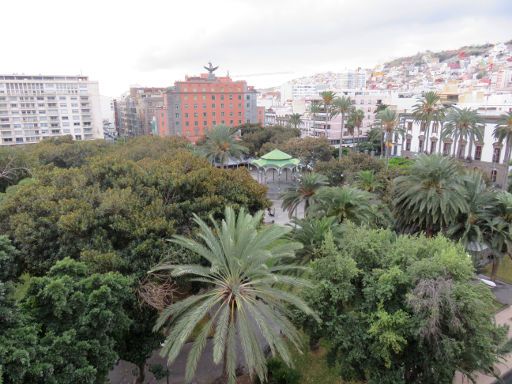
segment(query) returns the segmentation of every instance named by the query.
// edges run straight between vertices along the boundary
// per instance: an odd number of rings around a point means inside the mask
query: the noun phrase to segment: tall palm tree
[[[445,229],[454,223],[458,216],[468,210],[468,204],[466,198],[466,192],[458,163],[449,158],[437,154],[429,155],[420,155],[411,167],[410,172],[406,175],[397,177],[394,181],[393,196],[394,194],[393,205],[399,227],[403,230],[410,231],[425,231],[427,235],[431,236],[437,232]]]
[[[310,205],[314,201],[317,191],[322,187],[328,185],[328,180],[326,176],[316,173],[307,173],[302,175],[297,185],[287,191],[281,195],[282,201],[282,208],[288,211],[290,218],[298,205],[304,202],[304,214],[305,216]]]
[[[245,361],[245,366],[251,376],[256,375],[263,383],[266,378],[266,360],[263,347],[258,341],[258,335],[264,339],[273,355],[279,355],[288,365],[292,363],[286,342],[281,333],[298,349],[301,335],[287,318],[291,305],[308,314],[316,316],[301,299],[285,289],[285,287],[309,287],[308,281],[284,273],[300,269],[289,262],[294,256],[294,252],[302,247],[300,243],[283,241],[283,236],[290,232],[292,228],[274,225],[261,227],[262,211],[253,216],[242,209],[237,216],[232,208],[226,207],[225,218],[220,224],[210,217],[214,229],[209,228],[207,224],[195,215],[195,221],[199,227],[199,241],[176,235],[173,242],[201,256],[207,264],[180,265],[162,264],[153,271],[169,270],[172,277],[190,276],[192,280],[207,285],[203,292],[172,304],[161,312],[154,330],[169,329],[161,352],[172,364],[194,330],[199,328],[199,332],[188,355],[186,370],[186,382],[192,380],[209,336],[213,333],[213,360],[215,364],[223,363],[223,383],[235,384],[239,342]]]
[[[353,103],[349,96],[345,96],[335,98],[334,103],[333,101],[334,107],[334,114],[336,115],[340,114],[341,116],[340,140],[339,147],[339,157],[341,160],[342,154],[342,149],[343,135],[345,124],[345,118],[347,114],[351,111],[353,107]]]
[[[296,128],[300,127],[303,123],[302,119],[302,115],[298,113],[294,113],[290,115],[288,119],[290,125],[291,125],[295,128]]]
[[[351,187],[345,186],[343,187],[323,187],[318,190],[316,199],[311,208],[312,217],[335,216],[339,222],[349,220],[357,224],[369,224],[374,215],[372,208],[373,195],[367,192]]]
[[[248,149],[244,146],[239,144],[235,132],[232,128],[223,125],[216,126],[207,133],[204,144],[199,148],[200,152],[213,164],[220,164],[223,166],[228,162],[230,158],[240,158],[244,154],[248,152]]]
[[[443,130],[443,137],[448,137],[450,136],[454,138],[453,156],[456,157],[458,145],[464,140],[470,142],[469,153],[469,158],[471,158],[472,145],[475,139],[479,141],[483,140],[483,132],[482,128],[483,126],[481,118],[477,111],[470,108],[464,108],[462,109],[453,107],[447,114],[447,121]]]
[[[413,107],[413,114],[415,121],[419,123],[425,127],[425,138],[424,142],[427,147],[426,152],[428,152],[428,143],[430,126],[432,122],[436,122],[439,124],[444,120],[445,108],[441,102],[440,97],[435,91],[429,91],[424,94],[422,98],[418,99],[416,104]],[[420,148],[420,153],[424,149]]]
[[[385,154],[387,159],[389,160],[390,151],[390,147],[392,146],[393,135],[398,124],[398,117],[395,111],[394,111],[389,108],[387,108],[378,113],[378,118],[380,119],[384,133],[385,139],[385,145],[386,149]]]
[[[357,129],[357,135],[359,138],[360,134],[360,129],[365,115],[364,111],[360,109],[355,108],[351,110],[350,114],[349,119],[352,123]]]
[[[508,112],[500,117],[498,123],[495,127],[493,134],[494,138],[501,143],[505,140],[506,143],[504,160],[504,164],[510,164],[512,148],[512,112]]]
[[[327,138],[327,129],[328,123],[332,117],[333,115],[333,103],[336,97],[336,93],[332,91],[322,91],[324,92],[320,92],[321,101],[321,105],[323,109],[323,111],[325,115],[325,123],[324,127],[325,131],[325,135]]]

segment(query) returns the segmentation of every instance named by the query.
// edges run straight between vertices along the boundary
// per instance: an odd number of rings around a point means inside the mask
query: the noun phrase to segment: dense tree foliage
[[[277,126],[262,127],[259,125],[245,125],[240,127],[242,138],[241,144],[249,149],[249,153],[252,155],[260,156],[276,148],[278,144],[282,144],[292,138],[300,137],[300,129]]]
[[[490,372],[493,365],[504,350],[506,329],[496,326],[492,320],[492,295],[486,285],[476,282],[471,262],[463,248],[442,237],[434,238],[398,236],[388,230],[369,230],[350,225],[345,227],[343,239],[337,246],[329,236],[320,249],[321,256],[312,263],[315,288],[304,292],[304,296],[323,321],[320,325],[298,316],[313,338],[326,337],[331,344],[330,359],[341,365],[340,374],[344,379],[363,380],[369,383],[451,383],[456,369],[469,375],[474,371]]]
[[[41,277],[28,277],[29,288],[22,308],[12,301],[8,301],[17,312],[19,321],[3,328],[10,335],[4,346],[15,346],[28,363],[27,367],[15,359],[22,359],[10,348],[5,353],[11,356],[3,369],[5,377],[20,377],[15,382],[103,382],[104,376],[119,357],[132,361],[140,367],[161,341],[162,336],[151,330],[157,315],[155,309],[140,304],[135,292],[140,280],[152,266],[164,259],[175,262],[194,262],[197,258],[167,241],[173,234],[190,234],[193,228],[192,211],[204,219],[211,215],[221,219],[225,205],[256,212],[268,206],[265,188],[256,183],[245,169],[230,171],[215,168],[194,154],[185,140],[177,138],[167,139],[143,137],[110,145],[101,142],[75,143],[63,138],[20,149],[16,148],[11,152],[24,158],[31,177],[9,187],[0,196],[0,228],[7,237],[0,237],[0,279],[14,279],[22,272]],[[86,306],[76,291],[87,292],[90,276],[109,276],[116,271],[123,282],[123,292],[128,296],[112,323],[117,329],[111,332],[109,328],[88,331],[84,322],[95,311],[100,316],[104,305],[116,311],[115,303],[103,304],[99,301]],[[57,266],[66,257],[68,266],[88,272],[62,276],[55,274]],[[49,295],[44,303],[36,302],[42,293],[56,288],[54,303]],[[47,351],[51,359],[30,361],[30,356],[36,356]],[[95,290],[90,293],[102,300],[102,290]],[[83,311],[92,311],[90,315],[74,307],[81,304]],[[61,311],[58,318],[47,311]],[[12,335],[20,336],[18,346]],[[63,327],[54,329],[60,321]],[[98,351],[95,356],[89,349]]]

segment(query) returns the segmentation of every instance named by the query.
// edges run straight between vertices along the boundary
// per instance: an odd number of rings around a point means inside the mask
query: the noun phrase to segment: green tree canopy
[[[371,230],[349,225],[345,229],[343,239],[337,246],[328,238],[320,250],[322,255],[312,263],[312,280],[317,282],[313,290],[303,291],[307,301],[317,312],[322,320],[321,327],[299,316],[298,320],[305,324],[311,335],[329,340],[331,361],[339,364],[341,377],[346,380],[358,380],[370,383],[419,383],[451,383],[456,369],[469,375],[475,371],[489,372],[505,350],[506,329],[495,325],[493,318],[491,291],[484,284],[476,282],[471,260],[463,248],[442,237],[434,238],[399,236],[388,230]]]

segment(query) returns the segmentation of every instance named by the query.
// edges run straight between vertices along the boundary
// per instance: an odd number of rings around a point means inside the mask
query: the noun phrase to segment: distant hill
[[[411,56],[397,58],[385,63],[383,67],[393,67],[417,62],[422,64],[424,57],[431,57],[438,58],[440,63],[447,61],[455,60],[460,54],[464,54],[468,56],[475,55],[483,55],[496,45],[495,44],[487,43],[489,44],[464,46],[457,49],[434,52],[428,50],[424,52],[420,52],[415,55]],[[508,45],[512,45],[512,40],[506,43]]]

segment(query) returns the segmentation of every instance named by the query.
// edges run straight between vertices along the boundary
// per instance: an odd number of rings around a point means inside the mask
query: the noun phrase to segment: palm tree
[[[349,220],[357,224],[369,224],[373,216],[372,203],[373,199],[373,195],[365,191],[350,187],[346,186],[342,187],[323,187],[318,190],[316,201],[311,207],[312,217],[334,216],[340,223],[346,220]]]
[[[466,248],[473,243],[483,243],[487,241],[484,237],[485,229],[490,219],[494,217],[494,212],[496,205],[495,197],[496,193],[488,187],[480,171],[470,171],[463,179],[464,186],[466,191],[467,210],[461,213],[456,220],[447,230],[447,235],[461,242]]]
[[[360,129],[365,115],[363,110],[354,108],[355,109],[352,109],[350,114],[349,119],[352,122],[353,126],[357,128],[357,136],[360,137]]]
[[[332,117],[333,113],[333,103],[336,97],[336,93],[332,91],[324,91],[320,93],[321,100],[321,104],[323,111],[325,115],[325,124],[324,128],[325,132],[325,136],[327,137],[327,129],[328,123]]]
[[[457,145],[461,143],[464,140],[469,140],[470,144],[468,157],[471,158],[472,145],[475,139],[479,141],[483,140],[482,121],[477,111],[469,108],[465,108],[461,109],[452,107],[447,116],[447,121],[443,133],[443,137],[454,136],[454,141],[453,156],[456,157],[457,153]]]
[[[341,97],[336,97],[333,103],[334,105],[334,115],[341,114],[340,142],[339,145],[339,157],[341,160],[342,154],[342,149],[343,135],[345,123],[345,116],[352,110],[353,106],[352,100],[347,96],[343,96]]]
[[[359,171],[356,177],[355,185],[360,189],[364,191],[370,192],[374,192],[382,185],[376,177],[375,172],[371,170],[362,170],[364,171]]]
[[[329,184],[326,176],[316,173],[308,173],[302,175],[297,185],[287,191],[281,195],[282,201],[282,208],[288,211],[290,218],[298,206],[298,205],[304,202],[304,215],[305,215],[310,205],[314,200],[318,189]]]
[[[415,121],[425,127],[425,138],[424,142],[427,147],[426,153],[428,151],[428,144],[430,126],[432,122],[437,122],[439,125],[444,119],[445,109],[440,100],[440,96],[434,91],[424,93],[423,98],[416,100],[419,102],[413,106],[413,114]],[[420,153],[424,149],[420,148]]]
[[[215,364],[223,363],[223,383],[235,384],[239,342],[245,361],[245,366],[251,376],[256,375],[263,383],[266,378],[266,360],[262,345],[258,341],[258,335],[264,339],[273,355],[279,355],[288,365],[292,364],[286,341],[280,334],[284,335],[296,348],[300,348],[300,334],[288,319],[290,305],[308,314],[316,316],[300,298],[285,289],[285,287],[309,287],[308,281],[282,273],[296,271],[300,268],[288,262],[295,257],[294,252],[302,247],[299,242],[283,242],[283,238],[292,228],[274,225],[261,227],[262,211],[253,216],[241,209],[238,215],[228,206],[225,211],[225,218],[220,224],[210,217],[214,229],[209,228],[205,222],[195,215],[195,221],[199,227],[199,241],[180,236],[174,236],[173,242],[201,256],[207,264],[180,265],[162,264],[153,271],[169,270],[172,277],[190,276],[193,281],[205,284],[204,291],[172,304],[162,311],[155,326],[155,330],[165,329],[169,331],[161,352],[172,364],[194,330],[199,328],[199,332],[188,355],[186,370],[186,382],[192,380],[209,335],[213,334],[213,360]]]
[[[396,112],[390,109],[391,108],[387,108],[378,113],[378,118],[380,119],[385,135],[385,145],[386,149],[385,154],[387,159],[389,160],[390,148],[392,145],[393,135],[398,123],[398,118]]]
[[[199,149],[202,154],[213,164],[220,164],[223,166],[228,162],[230,158],[240,158],[243,154],[248,152],[248,149],[238,143],[235,132],[232,128],[222,125],[216,126],[207,133],[205,142]]]
[[[437,232],[445,229],[454,223],[457,217],[468,210],[468,205],[463,181],[460,175],[460,169],[458,163],[449,158],[437,154],[429,155],[420,155],[411,167],[409,174],[397,177],[394,181],[394,194],[393,205],[399,227],[403,230],[414,231],[425,231],[427,235],[431,236]]]
[[[500,117],[500,119],[493,132],[493,137],[501,143],[505,140],[506,144],[505,151],[504,164],[510,164],[511,155],[512,149],[512,112],[508,112]]]
[[[298,113],[294,113],[290,115],[288,120],[289,124],[296,128],[300,127],[303,123],[302,118],[301,120],[302,115]]]
[[[335,217],[323,217],[318,217],[320,218],[309,217],[302,219],[293,219],[292,224],[293,222],[294,229],[290,236],[293,240],[298,241],[303,244],[303,248],[297,251],[297,256],[302,264],[309,262],[315,255],[315,251],[318,250],[324,241],[327,233],[332,233],[334,240],[341,240],[343,231],[342,226],[336,219]]]

